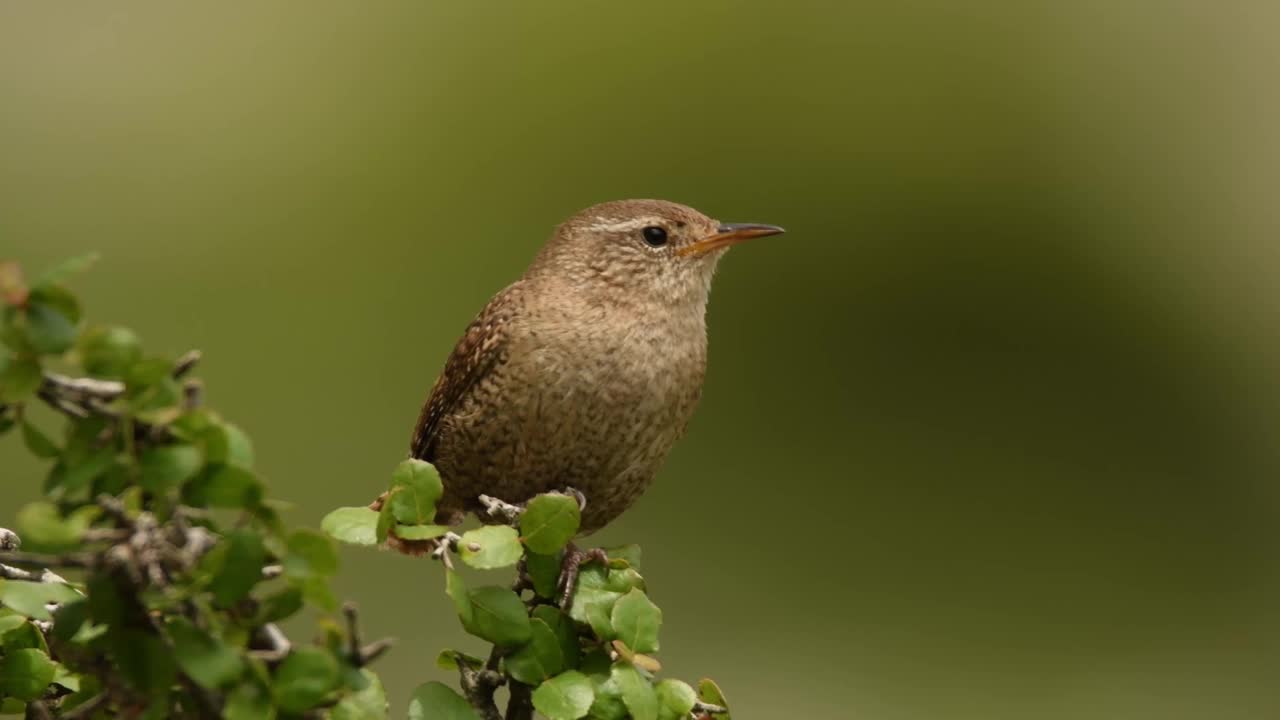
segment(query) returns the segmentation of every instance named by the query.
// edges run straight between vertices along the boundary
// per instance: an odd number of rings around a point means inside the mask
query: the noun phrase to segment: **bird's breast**
[[[666,454],[683,433],[699,399],[706,360],[705,328],[698,322],[678,327],[671,324],[621,322],[602,312],[587,318],[538,317],[512,324],[505,364],[496,370],[484,392],[488,400],[470,405],[450,420],[444,460],[467,458],[471,464],[465,470],[470,493],[482,492],[518,502],[538,492],[571,486],[585,493],[588,503],[583,527],[590,529],[606,523],[629,505],[651,481]]]

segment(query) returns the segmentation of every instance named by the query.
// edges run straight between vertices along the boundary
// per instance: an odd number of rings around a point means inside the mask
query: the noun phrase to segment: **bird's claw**
[[[585,510],[587,505],[587,500],[585,494],[570,486],[567,486],[558,492],[564,495],[569,496],[574,498],[578,504],[580,512]]]
[[[580,569],[582,565],[595,561],[607,566],[609,559],[606,552],[600,548],[593,548],[583,552],[571,543],[566,549],[562,563],[561,572],[558,582],[559,600],[560,607],[566,611],[570,609]]]

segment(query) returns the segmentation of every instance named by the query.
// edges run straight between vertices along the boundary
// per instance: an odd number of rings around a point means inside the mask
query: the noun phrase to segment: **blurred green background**
[[[724,220],[781,223],[790,234],[735,250],[722,264],[710,311],[711,367],[701,411],[650,493],[598,542],[642,542],[653,595],[666,612],[662,659],[670,675],[718,678],[743,718],[1161,718],[1280,717],[1279,449],[1280,271],[1280,105],[1275,3],[1117,2],[490,2],[299,2],[0,4],[0,252],[36,269],[69,255],[99,249],[105,259],[76,284],[94,319],[132,325],[154,351],[205,350],[209,401],[251,432],[275,495],[296,502],[291,521],[314,526],[329,508],[369,501],[403,454],[418,407],[460,331],[491,294],[516,277],[557,221],[595,201],[659,196],[688,203]],[[368,551],[345,553],[339,591],[362,605],[371,635],[394,634],[403,642],[380,666],[399,714],[415,683],[447,677],[432,664],[437,648],[463,641],[435,565]],[[1,524],[34,495],[42,472],[10,437],[0,444]]]

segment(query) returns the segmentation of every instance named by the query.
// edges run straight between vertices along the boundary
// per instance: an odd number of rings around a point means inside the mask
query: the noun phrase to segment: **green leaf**
[[[339,678],[339,669],[337,661],[328,651],[317,648],[300,648],[291,653],[276,670],[273,682],[273,693],[277,705],[286,712],[301,713],[314,707],[326,698],[337,686]]]
[[[222,716],[224,720],[272,720],[277,716],[270,693],[263,686],[256,682],[240,682],[228,693]]]
[[[115,463],[116,449],[111,445],[74,452],[70,444],[65,454],[51,472],[48,484],[50,489],[57,488],[65,492],[76,491],[88,485],[103,474]]]
[[[474,668],[478,668],[484,665],[485,661],[480,658],[456,650],[446,649],[440,652],[437,657],[436,664],[440,669],[457,671],[461,665],[463,665]]]
[[[259,504],[262,497],[262,487],[256,477],[249,471],[240,467],[225,465],[210,465],[198,476],[186,485],[183,493],[187,503],[199,507],[207,507],[241,509]]]
[[[28,624],[28,618],[18,614],[10,610],[0,610],[0,637],[17,628]]]
[[[378,513],[377,523],[375,529],[375,538],[377,543],[381,544],[387,541],[390,530],[395,524],[395,517],[393,513],[393,500],[400,490],[400,488],[393,488],[383,499],[383,503]]]
[[[266,597],[260,603],[255,618],[256,624],[264,624],[283,620],[297,613],[303,607],[303,595],[301,589],[294,587],[290,587]]]
[[[329,577],[336,573],[338,566],[338,557],[332,541],[324,535],[308,529],[301,529],[293,533],[288,540],[288,553],[283,562],[285,574],[291,578],[304,579],[312,576]]]
[[[616,637],[616,632],[612,626],[611,611],[611,605],[601,601],[591,601],[584,604],[583,612],[587,622],[598,639],[603,640],[611,640]]]
[[[195,476],[203,465],[203,459],[198,448],[190,445],[170,445],[150,448],[144,451],[139,458],[139,467],[141,474],[139,485],[144,489],[153,493],[163,493],[172,488],[178,487]]]
[[[586,624],[599,624],[600,617],[593,623],[589,611],[603,614],[604,624],[609,625],[613,605],[620,597],[634,588],[643,588],[643,578],[633,569],[611,570],[596,563],[581,567],[569,615],[576,621]],[[601,639],[609,639],[602,635]]]
[[[72,692],[78,692],[81,688],[82,680],[81,676],[73,672],[59,663],[55,663],[55,675],[52,682]]]
[[[55,665],[45,653],[36,649],[22,649],[6,653],[0,663],[0,696],[6,695],[29,701],[41,697],[53,679],[56,671]]]
[[[431,539],[445,535],[451,529],[447,526],[431,524],[419,525],[413,525],[397,524],[394,533],[397,537],[403,540],[418,541]]]
[[[461,576],[455,570],[450,569],[446,570],[446,592],[453,601],[460,620],[464,628],[469,628],[473,626],[475,613],[471,603],[469,593]]]
[[[556,596],[563,560],[562,553],[544,555],[530,551],[525,554],[525,571],[531,580],[536,594],[540,597],[549,599]]]
[[[83,272],[97,262],[100,256],[98,253],[88,253],[75,256],[62,261],[45,271],[32,281],[32,288],[42,288],[59,284],[72,276]]]
[[[197,627],[184,617],[171,617],[165,627],[173,643],[176,662],[186,675],[199,685],[207,689],[214,689],[228,684],[238,678],[244,671],[244,660],[234,648]]]
[[[233,530],[226,534],[221,542],[226,547],[224,563],[221,569],[212,580],[210,587],[216,601],[222,606],[228,607],[246,595],[262,578],[262,569],[267,557],[266,550],[258,533],[248,530]]]
[[[656,652],[659,648],[658,634],[662,621],[662,612],[640,589],[633,589],[614,603],[611,615],[611,625],[618,639],[622,640],[632,651],[639,653]]]
[[[723,693],[719,687],[714,681],[705,678],[699,681],[698,690],[698,698],[703,702],[720,706],[728,710],[729,705]],[[718,720],[732,720],[729,713],[715,715]]]
[[[388,716],[388,704],[384,688],[378,676],[368,669],[360,669],[360,674],[365,680],[365,687],[347,696],[329,712],[329,720],[385,720]]]
[[[125,379],[131,390],[141,390],[160,383],[171,378],[173,363],[170,359],[162,357],[146,357],[137,361],[129,368]]]
[[[576,628],[570,618],[557,607],[549,605],[538,605],[532,612],[532,617],[540,620],[547,624],[555,634],[560,645],[565,669],[576,669],[581,661],[581,651]]]
[[[695,692],[691,686],[681,681],[673,679],[664,679],[655,685],[659,706],[659,715],[662,720],[684,720],[692,710],[697,699]]]
[[[17,626],[0,633],[0,645],[6,653],[21,649],[37,649],[47,653],[49,648],[43,634],[31,622],[22,622]]]
[[[604,549],[610,560],[611,567],[622,568],[630,567],[638,570],[640,567],[642,554],[641,547],[636,544],[630,544]]]
[[[57,506],[49,502],[39,501],[26,506],[17,514],[17,524],[25,546],[37,551],[59,552],[72,549],[78,546],[85,532],[100,511],[97,507],[87,506],[74,511],[65,519],[61,517]]]
[[[473,611],[472,623],[465,628],[472,634],[501,646],[517,646],[529,641],[531,634],[530,622],[524,604],[514,592],[508,589],[494,586],[486,586],[468,592],[469,603]]]
[[[439,682],[428,682],[415,689],[410,701],[408,713],[409,720],[480,720],[479,716],[467,701],[451,688]]]
[[[302,591],[303,597],[307,602],[329,612],[337,610],[337,599],[330,586],[327,578],[320,576],[312,576],[305,579],[295,579],[294,583]]]
[[[128,599],[133,593],[133,588],[107,569],[99,568],[89,574],[86,580],[86,587],[88,611],[88,617],[94,622],[118,629],[123,626],[126,613],[131,611],[131,607],[126,606]]]
[[[210,427],[205,436],[207,461],[251,470],[254,462],[254,454],[250,438],[238,427],[224,421],[220,421]]]
[[[514,565],[520,558],[523,552],[516,530],[510,526],[500,525],[490,525],[465,532],[459,542],[459,552],[462,560],[473,567],[481,569],[493,569]]]
[[[87,623],[89,605],[85,598],[81,597],[75,600],[61,603],[53,615],[53,627],[50,636],[58,641],[71,642],[83,628],[90,629]]]
[[[0,603],[25,616],[40,620],[52,620],[51,616],[45,605],[53,603],[65,603],[80,599],[80,594],[67,585],[55,582],[31,582],[15,580],[0,581]]]
[[[173,654],[156,634],[139,630],[110,627],[105,634],[102,642],[109,650],[110,659],[114,667],[118,667],[121,675],[135,689],[150,694],[165,693],[176,678],[177,670]]]
[[[565,495],[550,493],[539,495],[532,500],[520,517],[520,527],[524,544],[535,553],[552,554],[564,548],[577,532],[580,521],[580,510],[576,499]]]
[[[62,452],[41,430],[24,419],[22,423],[22,430],[24,442],[28,450],[34,455],[41,458],[55,458]]]
[[[5,357],[0,359],[3,364],[0,368],[0,400],[11,403],[22,401],[32,396],[42,383],[43,377],[39,362],[33,357]]]
[[[417,459],[408,459],[399,464],[393,473],[391,489],[400,488],[388,500],[392,507],[391,511],[397,521],[410,525],[431,524],[434,520],[436,503],[443,493],[443,486],[439,474],[431,464]]]
[[[376,533],[379,514],[367,507],[344,507],[331,511],[322,519],[321,528],[328,536],[340,541],[357,545],[377,545]]]
[[[140,340],[132,330],[122,327],[107,327],[97,326],[82,333],[79,343],[79,351],[83,368],[91,376],[102,378],[123,378],[130,368],[141,359]]]
[[[637,669],[628,664],[621,663],[614,666],[611,677],[619,689],[625,705],[635,720],[657,720],[658,714],[658,698],[653,686]]]
[[[33,293],[26,308],[26,337],[34,351],[41,354],[62,354],[74,344],[76,337],[75,319],[64,313],[65,308],[60,308],[47,298],[38,299],[37,293]]]
[[[595,693],[595,697],[590,710],[591,718],[599,720],[625,720],[630,716],[623,700],[620,689],[609,673],[607,666],[604,674],[592,677]]]
[[[503,660],[510,675],[520,682],[533,686],[551,678],[565,669],[565,661],[559,640],[550,626],[542,620],[534,618],[531,622],[531,640]]]
[[[590,680],[580,672],[571,670],[561,674],[541,684],[534,692],[532,698],[534,708],[551,720],[577,720],[588,713],[594,700],[594,688]]]

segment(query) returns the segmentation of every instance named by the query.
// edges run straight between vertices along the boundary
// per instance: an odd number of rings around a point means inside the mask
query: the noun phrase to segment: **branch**
[[[119,420],[123,416],[109,404],[127,391],[123,382],[85,377],[75,378],[46,370],[36,396],[55,409],[80,420],[95,415]],[[170,373],[173,379],[180,380],[194,368],[201,358],[200,350],[191,350],[178,359]],[[183,388],[185,408],[193,408],[199,405],[202,399],[202,388],[198,381],[188,381]],[[135,421],[139,428],[150,433],[163,432],[163,425],[152,425]]]
[[[99,693],[75,708],[60,716],[61,720],[85,720],[93,716],[96,711],[105,706],[110,699],[109,693],[105,691]]]
[[[355,603],[349,602],[343,605],[342,611],[347,623],[348,656],[355,667],[362,667],[371,663],[387,652],[394,644],[394,638],[384,638],[366,645],[362,644],[358,616],[358,609]]]
[[[506,712],[505,720],[532,720],[533,716],[532,693],[532,687],[512,680],[510,690],[510,697]]]
[[[487,668],[481,669],[472,668],[467,663],[458,663],[460,682],[466,698],[479,715],[482,720],[503,720],[494,700],[495,690],[505,682],[505,678],[499,673]]]
[[[44,568],[52,567],[71,568],[87,568],[94,565],[95,558],[89,553],[44,554],[15,551],[8,552],[0,552],[0,563],[9,563],[14,565]]]

